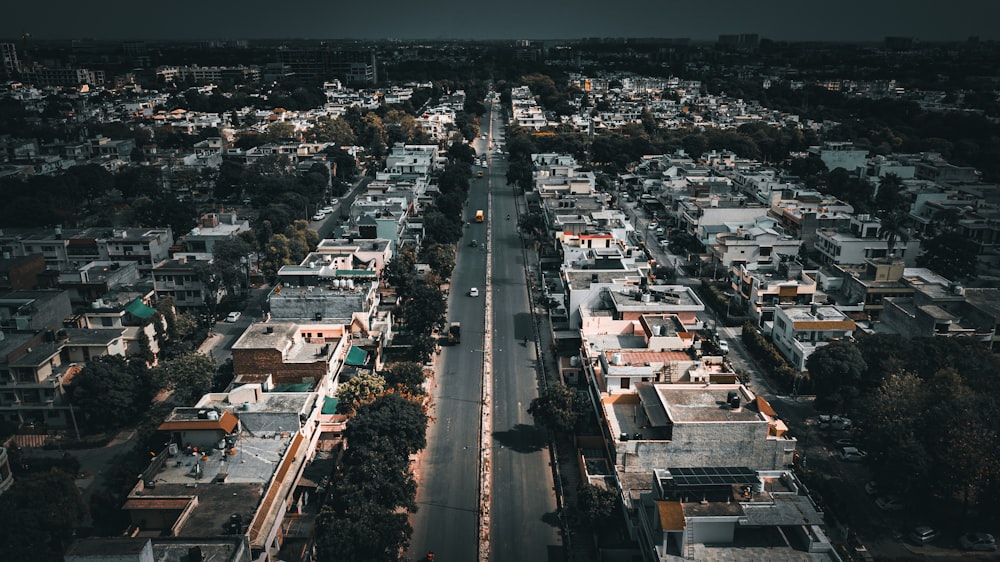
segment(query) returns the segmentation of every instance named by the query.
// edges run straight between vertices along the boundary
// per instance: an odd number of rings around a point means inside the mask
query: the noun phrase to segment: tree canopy
[[[135,422],[136,417],[144,410],[161,386],[160,380],[146,368],[143,361],[128,362],[120,356],[104,356],[91,359],[74,378],[71,390],[71,402],[79,413],[83,425],[91,430],[100,431],[114,430]]]
[[[353,415],[359,407],[372,402],[386,390],[386,381],[381,375],[368,371],[362,371],[357,375],[339,385],[337,392],[337,412],[348,415]]]
[[[586,411],[587,404],[585,400],[577,395],[576,391],[562,383],[558,383],[546,387],[529,405],[528,412],[538,424],[557,432],[569,432],[573,431],[578,421],[583,418]]]

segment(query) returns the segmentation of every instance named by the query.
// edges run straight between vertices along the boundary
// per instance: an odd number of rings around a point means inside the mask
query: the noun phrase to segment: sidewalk
[[[576,459],[572,438],[562,438],[551,442],[549,447],[560,520],[563,524],[562,535],[565,552],[565,559],[580,562],[597,561],[595,544],[588,538],[577,534],[566,525],[565,515],[569,510],[568,506],[576,506],[576,492],[582,482],[578,471],[574,467]],[[533,241],[528,244],[521,243],[525,255],[526,275],[529,292],[530,306],[535,332],[538,360],[537,365],[542,371],[539,378],[545,386],[560,382],[559,363],[551,321],[544,309],[535,302],[541,290],[541,262]],[[524,192],[517,196],[519,213],[523,213],[528,208]],[[520,233],[523,243],[526,234]]]

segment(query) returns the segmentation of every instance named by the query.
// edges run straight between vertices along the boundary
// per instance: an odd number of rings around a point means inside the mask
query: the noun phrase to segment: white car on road
[[[233,311],[228,314],[225,320],[228,323],[234,323],[238,321],[241,316],[241,312],[237,311]]]

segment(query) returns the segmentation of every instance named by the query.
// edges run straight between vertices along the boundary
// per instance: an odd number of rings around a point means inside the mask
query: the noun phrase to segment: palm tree
[[[897,211],[886,214],[880,218],[879,238],[885,239],[887,243],[887,257],[895,257],[894,251],[897,241],[906,244],[910,239],[909,229],[906,225],[906,215],[902,212]]]

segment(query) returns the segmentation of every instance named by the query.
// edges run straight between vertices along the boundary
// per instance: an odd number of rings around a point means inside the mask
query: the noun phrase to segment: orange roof
[[[685,529],[685,519],[681,502],[677,501],[672,501],[658,500],[656,502],[659,514],[661,529],[665,531],[679,531]]]
[[[231,433],[238,423],[238,418],[230,412],[223,412],[218,420],[204,419],[165,421],[157,430],[165,431],[184,430],[184,431],[203,430],[220,430],[226,433]]]
[[[83,367],[77,364],[69,366],[64,376],[63,384],[66,385],[70,384],[74,377],[81,372]]]
[[[686,361],[690,361],[690,357],[685,351],[662,351],[658,352],[648,351],[643,351],[629,352],[624,351],[620,352],[608,352],[611,353],[620,353],[624,362],[634,366],[639,365],[643,365],[648,362],[652,363],[659,362],[667,364],[673,362]]]

